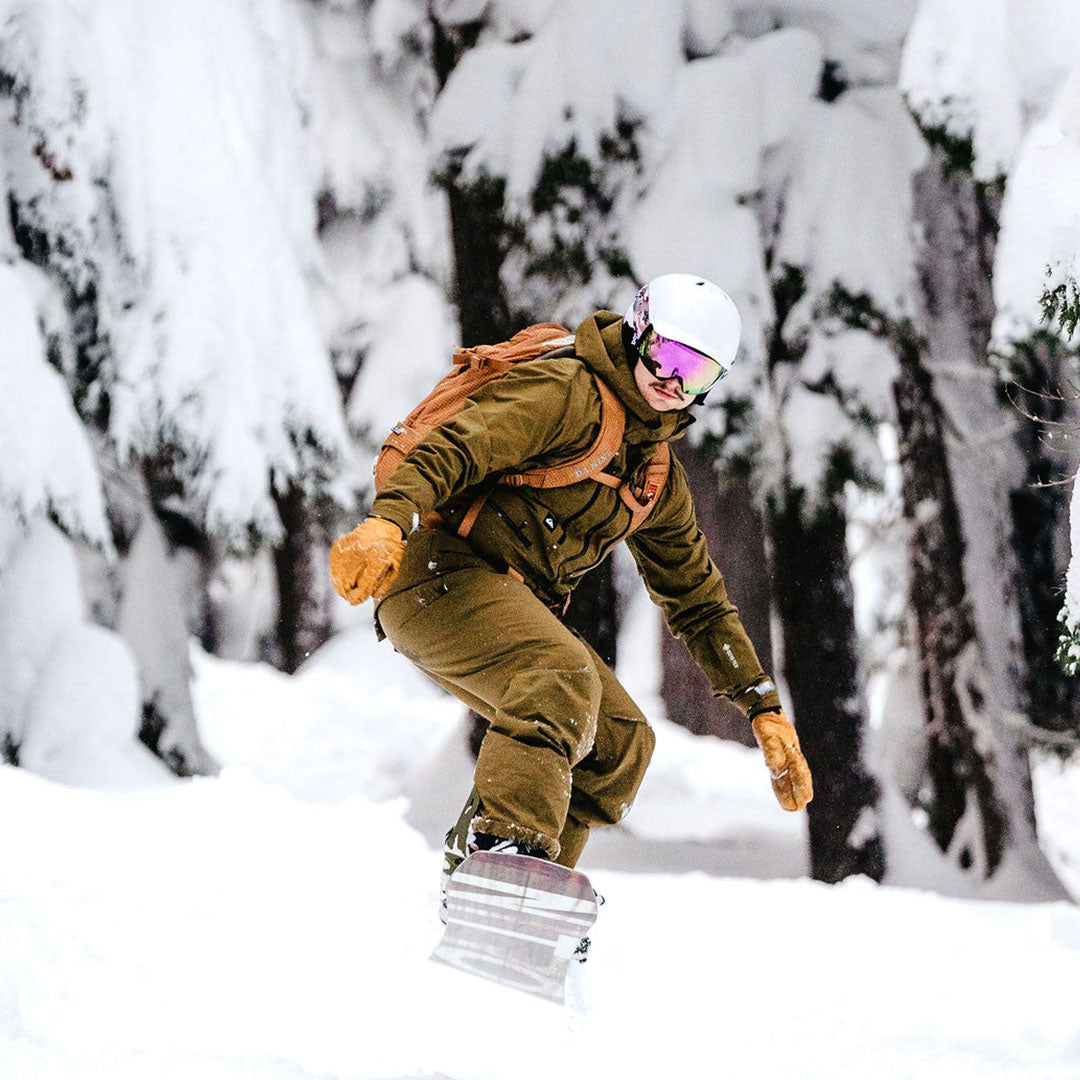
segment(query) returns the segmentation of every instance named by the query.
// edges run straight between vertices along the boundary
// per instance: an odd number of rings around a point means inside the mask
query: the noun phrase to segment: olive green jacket
[[[661,607],[672,633],[684,639],[718,695],[728,697],[749,716],[780,703],[765,675],[699,529],[684,469],[673,456],[668,480],[644,526],[630,536],[631,512],[616,490],[590,479],[560,488],[494,487],[468,535],[472,549],[500,569],[514,568],[546,603],[559,601],[621,541],[626,540],[652,599]],[[396,523],[408,535],[416,521],[436,509],[449,528],[455,528],[483,486],[499,476],[572,458],[586,451],[600,432],[601,406],[594,374],[614,391],[627,410],[623,445],[604,471],[626,479],[651,458],[661,442],[677,438],[692,421],[685,411],[656,412],[638,392],[622,343],[621,318],[603,310],[583,322],[576,331],[575,356],[524,362],[476,392],[460,413],[419,441],[390,479],[388,488],[376,498],[370,513]]]

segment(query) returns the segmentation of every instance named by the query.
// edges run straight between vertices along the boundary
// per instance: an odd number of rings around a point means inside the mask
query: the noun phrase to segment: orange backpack
[[[457,414],[471,395],[486,383],[509,372],[518,362],[573,354],[574,334],[557,323],[542,323],[525,328],[503,343],[456,350],[453,357],[453,368],[412,411],[404,420],[394,425],[381,448],[374,469],[376,492],[384,491],[391,476],[412,448],[429,432]],[[601,398],[601,430],[592,445],[580,456],[545,467],[503,475],[482,490],[461,521],[456,533],[466,537],[495,484],[549,488],[566,486],[588,478],[616,489],[633,514],[631,531],[638,529],[650,512],[667,478],[670,465],[670,448],[663,442],[634,485],[601,471],[620,449],[625,428],[625,408],[604,381],[593,375]]]

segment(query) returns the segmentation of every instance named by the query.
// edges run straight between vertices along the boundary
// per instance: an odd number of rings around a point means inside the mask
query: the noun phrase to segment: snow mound
[[[401,821],[401,802],[377,804],[358,796],[331,807],[305,802],[235,766],[216,778],[124,795],[71,790],[7,767],[0,769],[0,816],[21,826],[6,833],[0,872],[0,1061],[19,1079],[135,1077],[383,1080],[431,1074],[462,1080],[507,1080],[549,1080],[553,1053],[563,1077],[701,1075],[718,1067],[743,1078],[775,1077],[777,1062],[796,1063],[800,1079],[831,1080],[874,1074],[936,1080],[976,1078],[1067,1080],[1080,1066],[1080,1035],[1073,992],[1080,953],[1080,911],[1069,905],[970,903],[876,886],[860,878],[832,888],[807,881],[768,882],[594,872],[593,881],[606,896],[589,963],[571,974],[570,1003],[563,1009],[428,962],[441,929],[436,916],[438,857]],[[544,1032],[544,1053],[521,1054],[522,1026]],[[649,1023],[627,1039],[627,1019],[642,1015]],[[482,1010],[484,1038],[469,1038]]]

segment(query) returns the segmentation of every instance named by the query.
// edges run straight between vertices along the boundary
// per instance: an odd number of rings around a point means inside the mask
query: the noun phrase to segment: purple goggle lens
[[[647,369],[659,379],[679,378],[684,393],[695,396],[706,392],[727,373],[727,368],[714,359],[679,342],[662,336],[650,327],[638,345],[639,354]]]

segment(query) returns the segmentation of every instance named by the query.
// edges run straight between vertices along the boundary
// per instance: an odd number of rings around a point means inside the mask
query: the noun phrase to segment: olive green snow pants
[[[630,808],[652,754],[655,736],[640,710],[595,651],[567,626],[522,582],[498,571],[474,553],[465,541],[447,532],[424,528],[412,534],[394,587],[377,608],[377,621],[398,652],[489,722],[477,760],[472,806],[475,830],[538,845],[564,865],[575,866],[592,826],[618,823]]]

